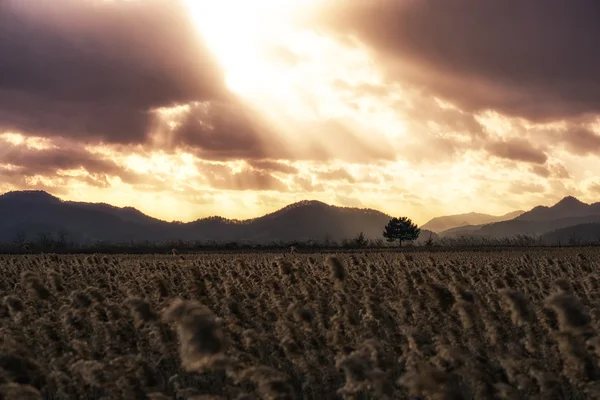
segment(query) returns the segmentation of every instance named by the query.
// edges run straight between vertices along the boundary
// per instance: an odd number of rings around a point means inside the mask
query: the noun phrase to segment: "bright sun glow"
[[[295,34],[291,24],[302,12],[315,4],[317,0],[217,0],[185,0],[195,21],[207,43],[220,62],[226,73],[227,84],[230,89],[243,95],[255,89],[259,82],[263,86],[282,76],[280,71],[275,71],[276,67],[267,61],[268,53]]]
[[[294,141],[303,140],[303,135],[293,130],[301,123],[338,119],[388,138],[397,138],[406,132],[405,123],[399,119],[394,109],[362,94],[349,99],[339,88],[340,83],[352,89],[364,86],[381,86],[382,79],[369,54],[359,43],[342,43],[333,38],[321,35],[304,26],[300,27],[297,21],[306,21],[308,16],[319,7],[324,7],[324,0],[185,0],[200,32],[224,70],[228,88],[243,98],[285,136],[290,145],[294,147]],[[358,103],[371,104],[370,110],[355,108]],[[336,149],[328,149],[334,154]]]

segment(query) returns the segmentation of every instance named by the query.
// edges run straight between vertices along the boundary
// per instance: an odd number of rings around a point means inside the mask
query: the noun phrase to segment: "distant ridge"
[[[554,205],[549,207],[545,206],[538,206],[527,212],[520,215],[517,219],[525,221],[542,221],[556,219],[576,217],[591,215],[596,215],[600,214],[600,203],[588,204],[583,202],[572,196],[567,196]]]
[[[437,217],[432,219],[423,225],[422,228],[430,230],[434,232],[440,232],[460,227],[472,225],[478,225],[514,219],[525,212],[521,210],[517,210],[500,216],[472,212],[468,213]]]
[[[186,223],[163,221],[149,216],[132,207],[117,207],[106,204],[64,201],[43,191],[19,191],[0,195],[0,242],[14,241],[17,234],[34,241],[39,234],[55,234],[60,231],[68,233],[70,239],[80,243],[103,241],[115,242],[148,240],[152,241],[185,240],[226,242],[237,241],[252,243],[270,243],[278,241],[322,241],[326,239],[338,242],[355,237],[361,230],[367,238],[380,239],[385,225],[391,217],[377,210],[334,206],[315,200],[307,200],[294,203],[263,216],[245,220],[232,220],[217,216],[209,217]],[[429,238],[430,231],[423,230],[422,237]]]
[[[228,219],[218,216],[208,217],[185,223],[165,221],[151,217],[132,207],[116,207],[108,204],[64,201],[43,191],[14,191],[0,195],[0,242],[13,242],[18,238],[34,241],[41,235],[67,234],[70,241],[85,244],[99,241],[112,242],[147,241],[153,242],[183,240],[196,241],[237,242],[264,244],[277,242],[334,241],[338,243],[345,239],[352,239],[361,231],[369,239],[381,239],[383,228],[391,216],[376,210],[334,206],[315,200],[300,201],[259,217],[243,220]],[[571,238],[600,236],[596,231],[600,225],[600,203],[587,204],[570,195],[551,206],[538,206],[526,212],[517,211],[501,216],[493,216],[477,213],[460,214],[435,218],[421,227],[422,233],[417,242],[433,239],[468,236],[490,238],[499,238],[527,235],[549,240],[564,241],[565,236]],[[454,227],[436,233],[432,231],[449,225]],[[500,220],[497,222],[471,223],[491,219]]]
[[[493,223],[456,228],[440,232],[439,235],[443,237],[476,236],[490,238],[512,237],[519,235],[525,235],[539,237],[554,231],[585,224],[600,223],[600,202],[589,204],[583,202],[572,196],[568,196],[551,206],[537,206],[513,219]],[[572,235],[576,234],[576,228],[567,231]]]

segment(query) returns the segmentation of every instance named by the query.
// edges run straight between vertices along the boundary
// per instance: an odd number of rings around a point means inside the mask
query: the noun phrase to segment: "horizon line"
[[[102,202],[90,202],[71,200],[66,200],[45,190],[39,189],[24,189],[22,190],[10,190],[0,193],[0,197],[4,196],[11,193],[43,193],[64,202],[84,204],[90,204],[105,205],[119,209],[132,209],[150,218],[167,223],[180,223],[187,224],[209,219],[222,219],[231,222],[248,222],[274,214],[296,205],[301,205],[309,203],[317,203],[340,209],[374,212],[382,214],[389,217],[394,217],[392,215],[377,209],[369,207],[365,207],[347,206],[332,204],[320,200],[312,199],[306,199],[297,201],[258,216],[244,219],[223,217],[222,215],[210,215],[186,221],[176,220],[168,221],[148,214],[132,206],[118,206],[113,204]],[[501,217],[516,212],[520,212],[524,213],[539,207],[550,207],[559,203],[568,198],[572,198],[583,204],[587,205],[596,204],[583,202],[573,195],[566,195],[560,200],[550,206],[538,205],[528,210],[518,209],[499,215],[476,211],[471,211],[466,213],[450,214],[437,216],[430,219],[419,226],[423,226],[432,221],[439,218],[454,217],[471,214],[480,214],[495,217]]]

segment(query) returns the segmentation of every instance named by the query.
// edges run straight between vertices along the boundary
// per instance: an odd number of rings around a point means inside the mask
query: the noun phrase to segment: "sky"
[[[340,206],[373,208],[422,223],[435,216],[475,211],[496,214],[551,204],[570,194],[586,202],[600,201],[600,57],[596,38],[600,37],[600,4],[595,0],[218,0],[0,0],[0,192],[27,189],[44,190],[64,199],[132,206],[160,219],[186,221],[213,215],[235,218],[252,218],[301,200],[314,199]]]

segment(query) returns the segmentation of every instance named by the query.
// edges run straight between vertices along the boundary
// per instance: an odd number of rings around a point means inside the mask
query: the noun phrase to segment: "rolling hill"
[[[184,240],[228,242],[269,243],[277,241],[300,241],[328,239],[334,241],[353,238],[362,230],[367,238],[380,239],[384,227],[391,217],[376,210],[332,206],[318,201],[303,201],[295,203],[269,214],[249,220],[231,220],[217,216],[205,218],[186,223],[168,222],[153,218],[131,207],[115,207],[107,204],[64,201],[43,191],[19,191],[0,195],[0,242],[14,241],[18,235],[34,241],[41,234],[50,234],[55,236],[61,232],[67,234],[69,239],[79,243],[91,243],[97,241],[119,242],[148,240],[153,241]],[[421,236],[426,240],[432,232],[424,230]]]

